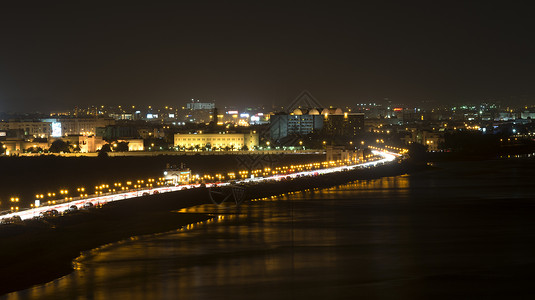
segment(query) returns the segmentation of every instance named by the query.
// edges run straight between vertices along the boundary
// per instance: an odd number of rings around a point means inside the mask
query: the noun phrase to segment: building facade
[[[270,117],[270,129],[271,139],[276,141],[291,135],[306,135],[314,132],[321,131],[325,134],[335,136],[345,136],[349,138],[361,134],[364,129],[364,113],[345,113],[339,108],[327,108],[321,109],[313,108],[308,110],[300,108],[296,108],[291,114],[281,113],[275,114]]]
[[[54,118],[50,119],[42,119],[42,121],[51,124],[51,130],[50,137],[59,137],[73,135],[91,136],[97,134],[97,128],[115,125],[116,120],[109,118]]]
[[[257,133],[250,132],[245,134],[241,133],[211,133],[207,134],[203,133],[199,134],[174,134],[174,146],[178,148],[206,148],[204,147],[223,149],[227,147],[237,150],[242,149],[245,145],[249,149],[253,149],[258,146],[259,138]]]
[[[364,113],[344,113],[340,115],[325,115],[323,123],[324,123],[324,133],[334,136],[343,136],[348,138],[352,138],[361,134],[364,130]]]
[[[0,131],[10,132],[18,132],[15,135],[38,138],[48,138],[52,133],[52,122],[49,122],[36,120],[34,121],[8,121],[0,122]]]
[[[187,103],[187,109],[194,110],[213,110],[215,107],[215,103],[211,103],[199,102],[198,101],[196,102]]]
[[[115,125],[115,120],[110,118],[74,118],[72,119],[57,119],[61,123],[62,133],[63,136],[72,135],[82,135],[86,136],[95,135],[98,127],[104,127],[112,125]]]
[[[272,140],[279,140],[288,136],[293,135],[306,135],[323,128],[323,116],[318,114],[311,115],[309,114],[302,114],[298,115],[292,114],[275,114],[270,117],[270,135]]]
[[[443,132],[436,132],[428,130],[411,129],[409,134],[407,134],[402,140],[407,144],[414,143],[419,143],[427,147],[427,151],[436,151],[440,150],[440,146],[445,141]]]

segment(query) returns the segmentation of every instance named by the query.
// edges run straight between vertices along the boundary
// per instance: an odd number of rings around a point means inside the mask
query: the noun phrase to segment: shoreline
[[[0,237],[2,244],[0,255],[5,261],[2,265],[0,273],[0,296],[16,291],[25,289],[37,284],[42,284],[69,274],[74,270],[72,262],[84,252],[108,244],[128,239],[132,237],[169,231],[210,218],[208,214],[190,214],[172,212],[179,209],[206,203],[199,200],[203,190],[187,190],[174,193],[162,194],[131,199],[123,203],[119,202],[108,204],[99,209],[94,209],[90,211],[83,211],[70,215],[43,220],[30,220],[21,225],[13,225],[0,229]]]
[[[14,225],[0,229],[0,238],[3,242],[0,254],[4,261],[9,262],[2,265],[0,273],[0,279],[3,283],[0,287],[0,296],[16,291],[23,290],[35,285],[49,282],[69,274],[73,271],[73,261],[85,252],[108,244],[122,241],[132,237],[165,232],[175,230],[187,225],[210,219],[210,214],[186,213],[176,213],[180,209],[210,203],[207,189],[192,189],[137,198],[108,204],[101,208],[90,211],[82,211],[71,215],[41,221],[33,220],[20,225]],[[268,182],[246,186],[246,200],[271,196],[289,192],[317,188],[326,188],[358,180],[368,180],[405,174],[423,169],[424,165],[415,165],[408,163],[393,163],[371,169],[363,169],[323,175],[315,177],[306,177],[280,182]]]

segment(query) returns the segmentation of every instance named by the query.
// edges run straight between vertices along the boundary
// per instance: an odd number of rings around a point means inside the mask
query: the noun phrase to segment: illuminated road
[[[4,215],[1,219],[19,216],[23,220],[30,219],[34,217],[38,217],[40,213],[52,210],[57,210],[60,214],[74,205],[79,209],[83,207],[86,203],[90,203],[96,205],[139,197],[145,195],[150,195],[162,193],[173,192],[181,190],[200,187],[202,184],[187,184],[186,185],[159,187],[160,188],[142,189],[118,193],[85,198],[58,204],[38,207]],[[375,161],[373,161],[359,164],[312,170],[299,172],[288,174],[280,174],[267,177],[255,177],[236,181],[238,183],[260,182],[267,180],[274,180],[278,181],[289,177],[292,178],[307,176],[312,176],[356,169],[371,167],[395,160],[399,154],[383,151],[372,150],[372,153],[383,158]],[[226,182],[220,183],[208,183],[207,185],[225,186],[231,184]]]

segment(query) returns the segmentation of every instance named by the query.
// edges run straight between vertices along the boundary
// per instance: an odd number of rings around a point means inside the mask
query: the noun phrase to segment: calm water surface
[[[140,238],[107,246],[88,253],[77,261],[78,270],[67,276],[47,284],[7,295],[7,299],[300,299],[484,299],[523,298],[533,296],[532,284],[535,278],[535,160],[501,160],[497,161],[438,164],[436,169],[415,174],[358,182],[324,190],[304,192],[244,204],[241,208],[218,209],[210,205],[189,208],[185,212],[214,212],[219,216],[214,220],[174,232]]]

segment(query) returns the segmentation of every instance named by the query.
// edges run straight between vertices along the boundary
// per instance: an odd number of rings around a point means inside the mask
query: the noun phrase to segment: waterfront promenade
[[[78,209],[89,203],[93,205],[102,205],[110,202],[121,201],[148,195],[172,192],[201,187],[201,184],[184,184],[182,185],[157,187],[123,191],[116,193],[110,193],[103,195],[80,198],[65,202],[28,209],[21,211],[7,214],[2,216],[2,219],[11,218],[17,216],[24,220],[31,219],[35,217],[39,217],[41,213],[52,210],[56,210],[61,214],[73,206]],[[235,184],[239,184],[258,183],[264,181],[279,181],[285,179],[290,179],[300,177],[315,176],[338,172],[354,170],[360,168],[366,168],[384,164],[395,160],[398,154],[386,151],[373,150],[373,154],[380,158],[379,159],[371,161],[349,165],[334,166],[323,168],[284,174],[280,174],[263,177],[251,177],[235,181]],[[230,185],[232,183],[226,182],[212,182],[205,185],[208,186],[218,186],[218,187]]]
[[[278,149],[255,150],[253,151],[247,150],[219,151],[197,151],[193,150],[181,151],[170,150],[164,151],[138,151],[116,152],[107,152],[109,157],[122,157],[129,156],[133,157],[170,156],[189,156],[200,155],[204,156],[225,155],[274,155],[297,154],[324,154],[325,151],[314,149],[307,150],[299,149],[290,150]],[[46,156],[51,155],[51,156],[74,157],[97,157],[99,153],[95,152],[88,153],[77,152],[73,153],[16,153],[16,155],[21,156],[35,157],[36,156]]]

